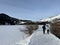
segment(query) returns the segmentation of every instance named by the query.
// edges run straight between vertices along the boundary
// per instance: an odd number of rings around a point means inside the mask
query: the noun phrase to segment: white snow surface
[[[19,42],[17,45],[60,45],[60,39],[57,38],[57,37],[50,33],[49,34],[45,33],[47,34],[43,34],[41,29],[39,28],[38,30],[34,32],[31,36]]]
[[[0,28],[0,45],[16,45],[16,41],[17,42],[24,39],[25,37],[25,33],[24,33],[19,30],[24,29],[26,28],[22,25],[3,25],[5,26],[1,25]]]
[[[48,22],[52,21],[56,19],[60,19],[60,14],[55,16],[54,16],[44,19],[40,20],[41,22],[48,21]]]
[[[51,33],[49,34],[43,34],[40,32],[36,32],[32,38],[31,39],[29,45],[60,45],[60,39],[59,39],[52,34]]]
[[[42,31],[41,27],[37,30],[30,36],[26,38],[25,36],[27,35],[19,30],[24,29],[26,28],[22,25],[20,26],[21,25],[16,25],[12,26],[14,25],[10,26],[4,25],[6,26],[0,26],[0,45],[60,45],[60,39],[59,39],[52,34],[51,33],[49,34],[45,33],[47,34],[43,34]]]

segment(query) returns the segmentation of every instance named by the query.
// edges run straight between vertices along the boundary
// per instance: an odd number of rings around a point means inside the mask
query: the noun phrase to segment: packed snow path
[[[60,45],[60,39],[59,39],[52,34],[51,33],[49,34],[45,33],[47,34],[43,34],[42,31],[35,31],[30,37],[29,39],[29,37],[22,41],[22,43],[21,41],[19,45]]]
[[[51,33],[49,34],[43,34],[39,31],[38,33],[37,31],[31,39],[29,45],[60,45],[60,40],[52,34]]]

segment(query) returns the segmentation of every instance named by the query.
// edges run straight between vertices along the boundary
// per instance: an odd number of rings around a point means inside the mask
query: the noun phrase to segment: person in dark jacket
[[[43,30],[43,34],[45,34],[46,26],[45,25],[47,24],[45,24],[42,26]]]

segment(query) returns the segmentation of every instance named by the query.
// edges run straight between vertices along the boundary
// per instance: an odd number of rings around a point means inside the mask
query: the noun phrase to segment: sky
[[[60,0],[0,0],[0,13],[4,13],[9,15],[10,16],[21,19],[33,20],[34,21],[39,20],[45,18],[46,18],[60,14]]]

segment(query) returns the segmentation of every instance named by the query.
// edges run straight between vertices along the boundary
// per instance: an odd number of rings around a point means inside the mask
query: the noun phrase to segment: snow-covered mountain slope
[[[54,16],[44,19],[39,20],[43,22],[45,21],[49,21],[48,22],[58,19],[60,19],[60,15],[55,15],[57,16]]]
[[[31,36],[19,42],[17,45],[60,45],[60,39],[59,39],[52,34],[51,33],[49,34],[45,33],[47,34],[43,34],[41,29],[38,29],[38,30],[34,32]]]
[[[3,25],[5,26],[1,25],[0,28],[0,45],[16,45],[16,41],[17,42],[24,39],[25,38],[27,38],[25,36],[27,35],[19,30],[21,29],[23,29],[26,28],[22,25]]]

